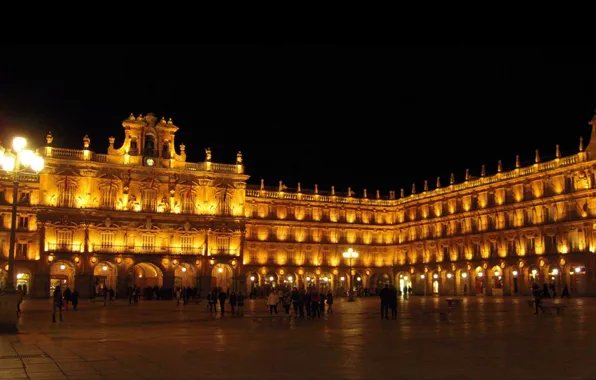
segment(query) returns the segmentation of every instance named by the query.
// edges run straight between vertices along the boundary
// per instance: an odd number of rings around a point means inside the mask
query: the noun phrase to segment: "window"
[[[17,243],[16,248],[16,255],[19,257],[27,257],[28,249],[28,244],[26,243]]]
[[[230,195],[226,194],[227,192],[225,189],[220,196],[219,202],[218,204],[219,210],[219,214],[222,215],[230,215],[231,211]]]
[[[490,244],[490,257],[496,257],[498,253],[497,247],[497,243],[495,241],[491,241]]]
[[[59,249],[68,250],[72,250],[73,238],[73,231],[67,230],[60,230],[62,231],[57,231],[57,248]]]
[[[18,227],[19,229],[28,230],[28,217],[26,216],[18,216]]]
[[[188,252],[192,251],[193,247],[193,236],[185,235],[186,236],[181,236],[181,248],[182,252]]]
[[[217,236],[216,240],[217,246],[217,252],[220,254],[229,254],[230,246],[230,237],[228,236]]]
[[[193,192],[189,190],[190,191],[185,191],[181,194],[182,212],[182,213],[186,214],[190,214],[194,213],[194,205],[195,205]]]
[[[143,235],[142,238],[142,249],[145,251],[153,251],[155,248],[155,235]]]
[[[516,253],[516,247],[515,240],[509,240],[508,243],[508,254],[511,255],[515,255]]]
[[[548,235],[544,237],[545,245],[545,254],[557,253],[555,236],[550,236]]]
[[[154,212],[156,211],[157,197],[157,193],[155,190],[151,189],[144,189],[142,193],[142,209],[143,211]]]
[[[30,192],[21,192],[20,195],[19,199],[19,203],[23,203],[27,204],[30,203]]]
[[[447,247],[443,247],[443,260],[446,261],[450,261],[449,248]]]
[[[527,249],[527,254],[534,254],[535,252],[535,239],[533,238],[528,238],[526,239]]]
[[[66,180],[59,185],[59,190],[58,207],[66,207],[70,208],[75,206],[75,190],[74,185],[67,180]]]
[[[114,187],[110,186],[106,186],[102,188],[101,195],[101,207],[111,209],[115,208],[116,193],[116,189]]]
[[[111,248],[113,247],[114,237],[114,232],[102,232],[101,235],[101,248]]]
[[[479,243],[474,243],[473,246],[473,257],[476,258],[480,258],[481,256],[481,247]]]

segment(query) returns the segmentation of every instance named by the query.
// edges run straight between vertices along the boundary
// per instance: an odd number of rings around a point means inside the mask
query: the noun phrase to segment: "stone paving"
[[[596,324],[596,299],[575,299],[564,302],[570,305],[563,315],[534,315],[524,298],[466,298],[462,305],[453,307],[446,320],[433,310],[448,310],[445,298],[412,297],[401,301],[397,320],[380,320],[377,298],[359,299],[351,304],[340,298],[334,306],[335,313],[316,320],[268,317],[263,299],[249,301],[245,317],[210,317],[204,301],[177,308],[175,301],[143,301],[137,305],[129,305],[127,301],[118,301],[106,307],[101,303],[81,302],[78,311],[64,312],[64,323],[51,324],[50,300],[28,300],[24,302],[19,335],[0,335],[0,379],[319,379],[563,379],[596,378]]]

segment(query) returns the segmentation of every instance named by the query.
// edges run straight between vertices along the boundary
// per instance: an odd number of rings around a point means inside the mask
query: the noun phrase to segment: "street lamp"
[[[20,173],[29,168],[36,173],[42,170],[44,166],[44,159],[32,151],[25,148],[27,144],[27,140],[22,137],[15,137],[13,140],[13,147],[12,151],[0,147],[0,164],[5,172],[12,173],[13,187],[13,194],[11,216],[11,220],[10,241],[8,263],[8,274],[7,283],[4,291],[10,293],[15,293],[14,280],[14,265],[16,238],[16,224],[18,196],[19,178]]]
[[[348,259],[349,261],[349,270],[350,268],[349,277],[349,287],[350,285],[349,293],[349,297],[348,301],[351,302],[355,301],[353,293],[353,286],[352,265],[352,260],[358,258],[359,254],[359,253],[355,251],[351,248],[348,249],[348,250],[342,253],[343,257]]]

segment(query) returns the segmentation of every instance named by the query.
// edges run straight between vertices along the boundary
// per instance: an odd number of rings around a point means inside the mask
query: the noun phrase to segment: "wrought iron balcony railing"
[[[48,243],[48,250],[52,251],[65,252],[81,252],[82,245],[79,243]]]
[[[203,254],[203,247],[196,247],[170,246],[163,247],[149,246],[144,246],[136,247],[138,246],[117,245],[93,244],[92,246],[93,252],[106,253],[128,254],[132,253],[139,254],[179,254],[198,255]]]

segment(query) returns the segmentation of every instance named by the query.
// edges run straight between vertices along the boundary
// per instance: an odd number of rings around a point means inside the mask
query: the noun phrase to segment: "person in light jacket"
[[[274,311],[276,315],[277,313],[278,315],[277,306],[278,302],[279,304],[279,298],[278,294],[276,290],[273,290],[269,295],[267,301],[267,306],[268,304],[270,310],[270,314],[273,314]]]

